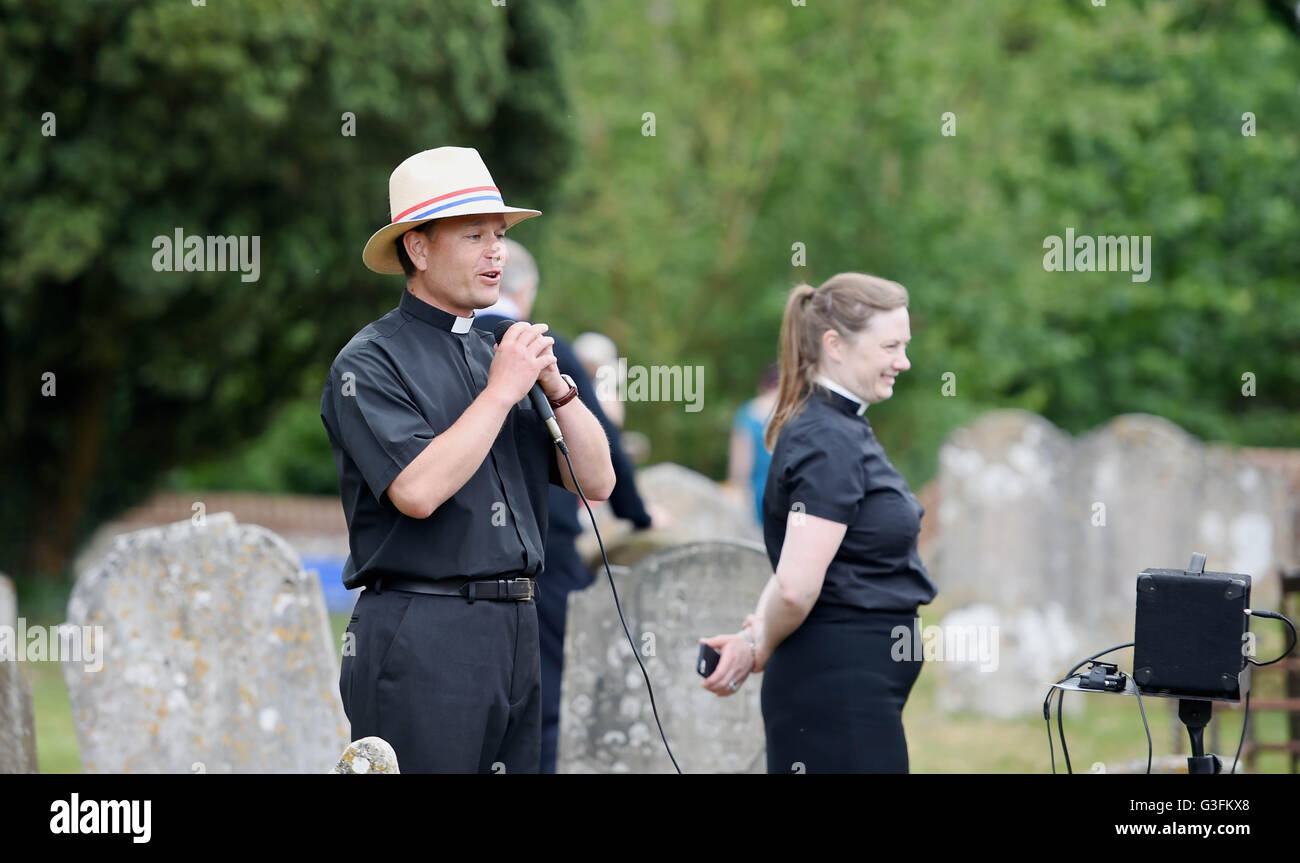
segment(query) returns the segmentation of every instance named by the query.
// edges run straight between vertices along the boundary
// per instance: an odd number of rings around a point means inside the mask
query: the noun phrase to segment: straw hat
[[[363,261],[370,270],[384,274],[403,274],[395,247],[395,240],[406,232],[432,220],[474,214],[502,214],[508,227],[530,217],[541,215],[540,211],[506,206],[501,195],[479,153],[474,148],[442,147],[417,153],[401,163],[390,176],[390,224],[375,232],[367,242],[363,251]]]

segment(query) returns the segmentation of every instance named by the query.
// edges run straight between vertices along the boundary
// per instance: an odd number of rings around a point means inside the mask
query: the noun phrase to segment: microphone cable
[[[625,635],[646,682],[652,711],[667,753],[677,773],[683,773],[674,756],[668,742],[659,716],[647,670],[641,660],[639,652],[631,635],[621,607],[606,552],[590,505],[582,490],[573,468],[567,445],[562,439],[556,442],[567,463],[572,480],[587,511],[601,552],[604,566]]]
[[[1057,706],[1058,727],[1067,773],[1073,773],[1067,749],[1063,724],[1063,699],[1065,690],[1049,687],[1043,703],[1043,716],[1045,721],[1049,744],[1049,752],[1052,762],[1052,773],[1056,773],[1050,721],[1051,711],[1051,698],[1054,691],[1058,695]],[[1079,662],[1057,683],[1061,684],[1082,676],[1076,673],[1083,665],[1115,651],[1134,646],[1134,642],[1127,642],[1099,652]],[[1151,738],[1146,716],[1139,697],[1139,705],[1147,735],[1148,747],[1148,772],[1150,771],[1151,757]]]
[[[1290,644],[1280,655],[1273,659],[1263,662],[1258,662],[1252,657],[1247,657],[1248,662],[1258,667],[1263,667],[1280,661],[1289,655],[1297,645],[1297,634],[1295,624],[1284,615],[1266,610],[1244,609],[1245,615],[1280,620],[1288,627],[1290,635]],[[1230,776],[1236,773],[1246,734],[1250,715],[1250,701],[1251,691],[1247,688],[1243,712],[1241,733],[1230,772]]]
[[[1234,758],[1231,770],[1229,771],[1230,775],[1236,774],[1238,762],[1240,757],[1245,738],[1250,712],[1250,699],[1251,693],[1249,688],[1246,693],[1243,714],[1241,734]]]
[[[528,395],[544,420],[553,441],[565,458],[575,488],[587,511],[600,548],[604,566],[625,635],[645,679],[653,714],[666,750],[677,773],[682,773],[668,743],[658,712],[649,677],[626,622],[617,593],[605,548],[589,503],[578,481],[570,458],[569,449],[552,411],[538,384],[534,384]],[[506,318],[497,324],[493,331],[496,344],[500,344],[506,332],[518,322]]]
[[[1280,661],[1288,656],[1295,649],[1297,642],[1297,632],[1294,623],[1284,615],[1266,610],[1245,609],[1244,613],[1250,616],[1280,620],[1288,627],[1290,635],[1290,643],[1284,651],[1274,659],[1263,662],[1259,662],[1248,656],[1247,661],[1258,667],[1270,665]]]

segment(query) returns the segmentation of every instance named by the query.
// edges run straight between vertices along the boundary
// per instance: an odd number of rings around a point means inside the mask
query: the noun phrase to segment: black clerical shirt
[[[547,483],[562,484],[554,445],[527,397],[512,407],[487,456],[467,482],[426,519],[415,519],[400,513],[385,493],[392,480],[438,435],[450,428],[486,386],[494,351],[492,334],[470,327],[472,318],[461,318],[434,307],[404,290],[398,307],[359,331],[334,359],[322,393],[321,416],[332,447],[349,534],[350,556],[342,575],[347,588],[363,587],[383,572],[433,580],[461,577],[481,578],[507,574],[535,576],[542,569],[547,519]]]
[[[917,539],[924,509],[884,453],[858,403],[819,385],[814,385],[803,409],[783,426],[771,461],[763,501],[765,545],[774,571],[778,563],[792,510],[847,525],[846,533],[829,567],[811,617],[830,604],[869,610],[912,611],[933,599],[937,591],[917,552]]]

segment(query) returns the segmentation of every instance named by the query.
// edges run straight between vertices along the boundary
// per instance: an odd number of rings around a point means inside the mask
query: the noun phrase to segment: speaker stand
[[[1223,772],[1222,762],[1215,754],[1205,754],[1203,742],[1204,730],[1212,716],[1212,702],[1196,699],[1180,698],[1178,715],[1181,722],[1187,727],[1190,740],[1192,753],[1188,758],[1188,774],[1218,774]]]

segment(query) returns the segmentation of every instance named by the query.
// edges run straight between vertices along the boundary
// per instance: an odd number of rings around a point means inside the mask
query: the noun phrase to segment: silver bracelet
[[[757,652],[756,643],[751,633],[743,627],[738,634],[744,637],[750,646],[752,655],[756,664]]]

